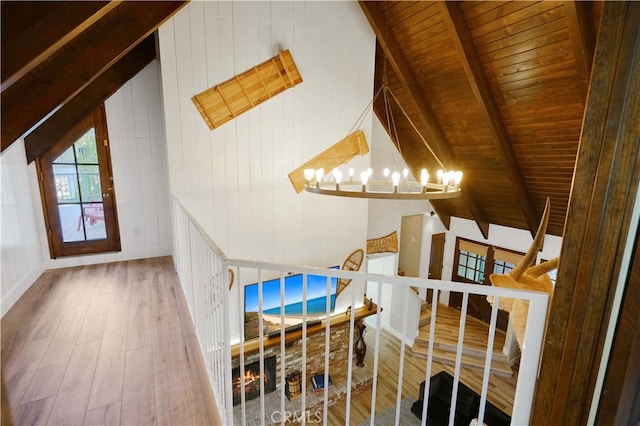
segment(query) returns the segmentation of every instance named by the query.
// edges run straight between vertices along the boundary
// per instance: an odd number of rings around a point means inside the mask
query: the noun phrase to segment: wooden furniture
[[[377,309],[377,305],[373,303],[370,311],[366,305],[365,299],[365,305],[359,308],[354,311],[356,321],[367,317],[376,313]],[[350,315],[346,315],[342,312],[333,315],[329,317],[330,324],[331,328],[344,324],[350,321]],[[245,356],[251,354],[259,352],[260,348],[260,339],[256,338],[244,343],[244,352]],[[307,336],[309,336],[325,331],[326,323],[327,319],[323,319],[320,323],[313,325],[307,327]],[[281,335],[270,338],[265,334],[263,341],[263,348],[266,349],[279,346],[280,344]],[[302,330],[300,329],[291,332],[285,333],[285,343],[289,344],[302,339]],[[232,358],[237,358],[240,354],[240,344],[231,345],[231,352]]]

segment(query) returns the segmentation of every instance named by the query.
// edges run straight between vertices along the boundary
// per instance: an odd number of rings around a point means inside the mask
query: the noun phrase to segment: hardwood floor
[[[72,425],[125,424],[140,425],[161,424],[190,425],[219,423],[192,322],[170,258],[149,259],[46,271],[2,319],[2,360],[3,425],[12,423],[17,425],[38,424]]]
[[[383,330],[380,334],[380,343],[378,379],[376,399],[376,414],[388,408],[396,405],[396,399],[401,350],[400,340]],[[513,409],[513,403],[518,372],[514,371],[513,377],[502,374],[491,374],[487,399],[503,411],[510,415]],[[425,380],[426,360],[413,354],[412,349],[406,346],[404,356],[404,366],[401,399],[409,396],[418,399],[420,383]],[[352,398],[350,409],[350,424],[358,424],[370,418],[372,390],[367,390]],[[462,367],[459,379],[478,394],[482,388],[482,374],[480,370]],[[346,424],[346,400],[342,401],[329,409],[328,416],[328,424]],[[365,338],[368,350],[365,359],[365,364],[373,362],[373,350],[375,343],[375,330],[371,329]],[[431,376],[443,370],[453,375],[455,370],[453,365],[437,362],[433,362]]]
[[[170,258],[156,258],[48,271],[38,280],[2,319],[2,425],[15,424],[98,425],[102,424],[169,425],[220,424],[191,320]],[[401,346],[397,339],[383,330],[381,334],[376,409],[378,413],[395,404]],[[406,347],[401,397],[418,396],[420,382],[425,378],[426,360],[414,355],[410,347]],[[512,377],[491,375],[488,399],[505,412],[511,413],[517,373]],[[356,424],[370,418],[371,390],[366,390],[352,398],[350,422]],[[480,371],[462,368],[460,380],[476,391],[480,391],[482,378]],[[329,409],[328,424],[344,424],[346,415],[345,400]],[[368,348],[365,363],[373,364],[375,329],[365,335]],[[453,366],[434,362],[431,374],[446,370],[453,374]]]

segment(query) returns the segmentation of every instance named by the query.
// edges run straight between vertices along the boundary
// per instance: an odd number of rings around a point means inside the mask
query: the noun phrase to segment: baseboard
[[[55,259],[48,259],[43,262],[45,270],[50,269],[56,269],[105,263],[124,261],[139,259],[168,256],[172,255],[172,250],[171,246],[147,249],[143,249],[117,252],[113,253],[96,254],[61,258]]]
[[[41,268],[34,270],[25,277],[15,286],[6,294],[1,294],[1,316],[4,316],[9,310],[17,301],[31,286],[41,275],[43,273],[44,269]]]

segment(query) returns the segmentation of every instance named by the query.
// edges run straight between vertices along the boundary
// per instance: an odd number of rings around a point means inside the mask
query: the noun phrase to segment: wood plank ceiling
[[[384,80],[445,167],[464,170],[463,197],[432,203],[446,226],[452,216],[473,219],[486,237],[490,223],[530,230],[534,234],[547,197],[551,197],[552,207],[548,233],[562,235],[580,135],[602,2],[359,2],[378,39],[375,82],[376,92]],[[44,152],[59,136],[107,98],[155,57],[154,30],[186,2],[2,2],[2,151],[20,137],[25,137],[28,162]],[[396,130],[390,133],[415,176],[423,166],[433,172],[439,168],[431,153],[396,107],[391,114]],[[385,126],[389,127],[382,97],[375,103],[375,110]]]
[[[552,209],[547,233],[562,235],[580,135],[595,43],[603,2],[375,2],[359,2],[377,37],[375,92],[386,81],[388,86],[436,155],[448,168],[464,170],[463,197],[434,202],[434,207],[446,224],[451,216],[474,219],[486,238],[489,223],[535,231],[547,197],[551,199]],[[384,100],[378,97],[374,109],[415,175],[425,166],[432,173],[440,167],[409,122],[392,102],[392,114],[386,114]]]
[[[124,2],[64,1],[32,2],[1,1],[2,26],[1,69],[2,151],[19,138],[24,138],[28,161],[33,160],[55,142],[72,126],[89,113],[156,57],[154,34],[157,27],[182,7],[186,1]]]

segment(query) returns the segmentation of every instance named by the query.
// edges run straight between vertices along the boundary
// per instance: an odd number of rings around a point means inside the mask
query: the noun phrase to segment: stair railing
[[[526,330],[511,417],[512,424],[528,424],[534,393],[546,317],[548,298],[547,294],[460,283],[330,269],[313,268],[234,259],[228,259],[179,201],[173,198],[174,237],[174,262],[194,323],[205,362],[209,379],[223,424],[248,424],[250,419],[247,409],[249,403],[242,391],[240,404],[234,408],[232,382],[232,348],[231,321],[237,321],[243,331],[241,318],[230,318],[229,267],[238,270],[237,285],[242,286],[243,272],[257,277],[261,290],[265,272],[278,274],[282,279],[290,273],[302,274],[305,286],[309,275],[326,275],[328,289],[332,278],[343,278],[379,284],[375,298],[379,302],[374,319],[375,336],[373,350],[370,410],[370,425],[374,424],[376,410],[376,393],[379,385],[381,310],[384,304],[383,293],[390,288],[403,290],[406,298],[410,298],[411,286],[433,290],[431,336],[435,333],[438,294],[442,291],[455,291],[463,293],[463,300],[455,364],[454,385],[450,418],[452,423],[456,407],[456,390],[459,384],[467,305],[470,294],[495,297],[489,330],[478,418],[482,425],[491,369],[492,350],[496,327],[498,298],[505,297],[529,301]],[[264,355],[268,341],[264,332],[264,310],[260,299],[258,348],[260,363],[260,395],[258,399],[257,422],[263,424],[284,424],[288,421],[329,424],[330,395],[338,391],[329,389],[328,380],[331,351],[323,351],[325,380],[321,403],[316,405],[317,394],[307,392],[311,373],[306,370],[306,363],[302,363],[302,396],[293,411],[284,391],[285,375],[281,374],[278,386],[275,403],[267,402],[264,385]],[[348,324],[348,358],[346,378],[346,389],[339,397],[346,399],[345,422],[349,425],[355,360],[353,351],[356,309],[351,309]],[[406,345],[398,343],[400,354],[397,379],[395,424],[399,424],[403,388]],[[425,381],[425,395],[429,395],[429,379],[432,375],[433,338],[429,343],[424,377],[407,379]],[[307,324],[306,308],[303,308],[301,336],[303,360],[314,348],[308,348],[306,343],[310,330]],[[281,353],[286,353],[285,302],[283,294],[280,301],[280,323],[285,332],[279,342]],[[238,343],[240,371],[244,371],[245,353],[250,351],[249,345],[256,345],[240,338]],[[402,340],[407,336],[409,316],[408,309],[403,309],[402,316]],[[330,347],[331,321],[324,321],[325,347]],[[281,357],[280,371],[286,372],[289,366],[285,357]],[[357,308],[365,302],[356,300],[352,292],[351,306]],[[428,401],[425,397],[423,412],[428,411]],[[317,407],[317,412],[308,411],[311,406]],[[238,303],[238,310],[243,302],[241,297]],[[426,416],[422,417],[422,425],[426,423]]]

